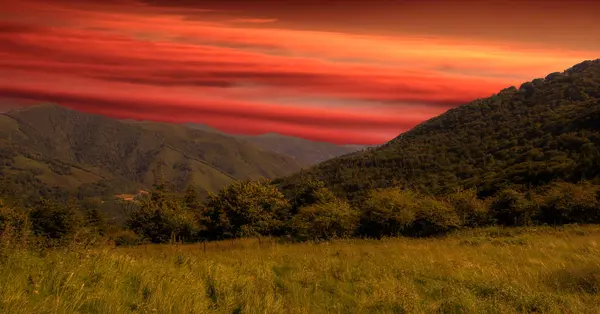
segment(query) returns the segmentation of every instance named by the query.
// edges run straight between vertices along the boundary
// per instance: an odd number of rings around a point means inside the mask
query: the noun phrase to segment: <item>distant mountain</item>
[[[54,187],[90,195],[135,192],[153,185],[160,176],[180,189],[193,182],[202,190],[213,192],[236,179],[256,179],[260,177],[271,178],[290,174],[300,169],[298,162],[290,157],[262,150],[242,140],[210,132],[194,129],[181,125],[161,123],[121,121],[97,115],[87,114],[53,105],[41,105],[16,110],[0,114],[0,178],[6,181],[20,182],[24,185]]]
[[[272,151],[276,153],[283,154],[296,158],[300,164],[310,166],[324,161],[329,159],[356,152],[369,146],[353,145],[338,145],[330,143],[312,141],[300,138],[287,136],[272,133],[255,136],[239,136],[242,138],[266,150]]]
[[[329,159],[356,152],[374,146],[366,145],[338,145],[331,143],[313,141],[295,137],[282,135],[274,133],[270,133],[259,135],[229,135],[221,131],[206,125],[189,123],[187,126],[209,132],[226,135],[245,140],[265,150],[293,157],[303,166],[311,166]]]
[[[215,133],[223,135],[228,135],[228,136],[230,135],[210,126],[204,124],[192,123],[191,123],[184,124],[189,127],[207,132]]]
[[[329,160],[314,167],[278,181],[284,189],[293,185],[304,177],[322,179],[335,193],[353,198],[370,189],[397,186],[405,186],[435,194],[444,193],[458,187],[476,187],[482,195],[492,194],[504,187],[524,188],[543,185],[553,180],[578,181],[584,179],[600,183],[600,59],[577,64],[563,73],[553,73],[544,78],[524,83],[518,89],[512,86],[489,98],[476,100],[423,123],[380,147],[344,157]]]

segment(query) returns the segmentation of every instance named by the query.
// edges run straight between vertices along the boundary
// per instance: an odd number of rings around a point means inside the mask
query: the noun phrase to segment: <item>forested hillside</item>
[[[132,192],[151,187],[159,177],[181,189],[192,183],[202,190],[214,192],[235,180],[257,179],[261,177],[270,178],[289,174],[301,168],[293,158],[261,150],[246,142],[229,137],[173,124],[124,122],[96,115],[87,114],[52,105],[41,105],[8,112],[0,115],[0,141],[1,177],[4,182],[3,187],[5,194],[46,194],[72,192],[89,196]]]
[[[327,161],[310,169],[278,181],[287,190],[303,177],[316,178],[324,181],[336,194],[352,198],[374,188],[402,186],[435,194],[442,194],[458,187],[476,187],[482,196],[490,195],[505,187],[524,188],[543,185],[554,180],[564,180],[573,182],[588,180],[598,183],[600,171],[600,60],[579,63],[562,73],[555,73],[523,84],[518,88],[510,87],[488,98],[476,100],[423,123],[379,148]]]

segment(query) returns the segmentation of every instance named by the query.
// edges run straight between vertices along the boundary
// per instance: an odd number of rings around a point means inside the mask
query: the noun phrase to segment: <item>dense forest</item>
[[[490,196],[504,188],[526,189],[530,187],[542,186],[555,180],[574,182],[589,180],[596,183],[600,183],[600,60],[579,63],[562,73],[552,73],[545,77],[524,83],[518,88],[510,87],[486,99],[479,99],[427,121],[378,148],[330,160],[276,182],[287,190],[305,177],[323,180],[330,189],[340,196],[351,198],[364,196],[370,189],[400,186],[435,195],[445,194],[457,188],[476,188],[480,196]]]

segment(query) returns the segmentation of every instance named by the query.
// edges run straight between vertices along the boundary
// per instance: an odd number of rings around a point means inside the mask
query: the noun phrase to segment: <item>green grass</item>
[[[257,240],[251,239],[194,245],[155,245],[127,248],[102,247],[89,250],[51,251],[42,256],[26,251],[11,252],[3,255],[0,266],[0,313],[336,313],[600,313],[600,248],[598,244],[600,226],[583,227],[473,230],[438,239],[343,240],[320,244],[276,244],[274,240],[263,239],[260,246]]]

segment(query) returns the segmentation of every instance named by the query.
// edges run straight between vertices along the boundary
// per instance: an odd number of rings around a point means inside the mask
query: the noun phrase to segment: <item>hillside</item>
[[[294,157],[300,164],[308,166],[314,165],[329,159],[356,152],[368,146],[348,145],[348,146],[322,142],[317,142],[295,137],[286,136],[272,133],[255,136],[246,136],[240,137],[247,141],[269,151]]]
[[[553,73],[544,78],[522,84],[520,88],[510,87],[488,98],[476,100],[423,123],[380,147],[349,156],[333,159],[279,181],[284,189],[295,183],[303,176],[321,179],[338,194],[353,197],[368,189],[395,186],[406,186],[436,194],[447,192],[458,187],[477,187],[482,195],[489,195],[501,188],[509,186],[518,187],[539,186],[554,180],[578,181],[583,179],[600,182],[600,60],[582,62],[562,73]]]
[[[2,153],[2,178],[11,180],[37,182],[34,188],[49,187],[58,187],[62,190],[83,190],[92,195],[108,189],[123,193],[150,186],[156,182],[156,176],[160,175],[180,188],[194,181],[201,190],[215,191],[236,179],[255,179],[261,177],[271,178],[292,173],[300,168],[297,162],[291,158],[258,149],[252,145],[230,137],[177,125],[161,123],[143,123],[119,121],[101,116],[82,113],[53,105],[42,105],[11,111],[0,115],[0,146]]]
[[[209,132],[230,136],[244,140],[255,145],[261,149],[289,156],[295,158],[302,166],[311,166],[317,164],[326,160],[356,152],[369,147],[368,145],[337,145],[332,143],[322,142],[318,142],[291,136],[282,135],[274,133],[270,133],[258,135],[230,135],[209,126],[201,124],[195,124],[189,123],[187,126]]]

